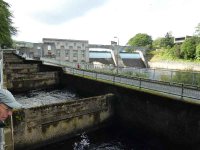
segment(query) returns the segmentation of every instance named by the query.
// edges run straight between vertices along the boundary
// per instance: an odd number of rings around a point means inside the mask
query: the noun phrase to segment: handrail
[[[185,85],[187,84],[188,85],[199,86],[200,84],[199,77],[200,79],[200,72],[194,72],[196,71],[190,72],[173,70],[161,69],[143,68],[132,68],[128,67],[130,68],[119,68],[119,74],[126,74],[126,72],[128,72],[132,74],[132,76],[137,76],[145,78],[152,80],[161,81],[167,81],[171,83],[176,82],[176,83],[180,83]],[[77,68],[77,66],[81,66],[79,68],[87,70],[97,70],[101,71],[103,68],[104,72],[111,72],[116,73],[116,69],[115,67],[106,65],[98,66],[92,64],[84,63],[72,62],[62,61],[54,59],[45,58],[41,58],[40,60],[47,63],[52,64],[53,64],[65,67],[70,67]],[[178,81],[180,80],[181,82]]]
[[[189,98],[193,99],[200,100],[200,94],[199,87],[195,86],[185,86],[184,84],[165,82],[167,81],[159,81],[147,79],[136,77],[127,77],[120,75],[113,75],[104,73],[100,73],[93,71],[88,71],[74,68],[68,67],[63,68],[65,69],[66,73],[76,75],[84,76],[88,76],[93,78],[96,80],[105,80],[110,81],[114,84],[122,84],[137,87],[140,89],[142,88],[156,91],[172,95],[178,96],[182,99],[185,98]]]

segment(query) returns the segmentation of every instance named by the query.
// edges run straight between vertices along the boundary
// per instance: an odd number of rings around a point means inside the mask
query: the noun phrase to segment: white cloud
[[[99,1],[91,6],[81,10],[80,7],[89,5],[86,0],[79,0],[74,1],[70,0],[22,0],[18,1],[14,0],[5,0],[10,3],[15,17],[14,21],[19,30],[18,36],[14,39],[35,42],[41,41],[43,37],[73,39],[78,39],[89,40],[90,43],[105,44],[109,44],[113,37],[115,36],[119,37],[120,44],[126,44],[129,39],[138,33],[146,33],[150,35],[154,38],[165,35],[167,31],[172,31],[172,34],[176,36],[192,35],[195,29],[195,27],[200,21],[200,9],[198,9],[200,2],[199,0],[136,0],[108,0],[101,3]],[[42,17],[43,13],[47,16]],[[56,24],[51,22],[55,20]],[[53,14],[56,17],[52,17]]]

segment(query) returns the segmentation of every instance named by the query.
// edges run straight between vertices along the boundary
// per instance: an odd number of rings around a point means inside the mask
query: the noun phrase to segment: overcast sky
[[[89,44],[110,44],[110,41],[114,40],[115,35],[119,38],[120,45],[125,45],[131,37],[138,33],[146,33],[154,39],[158,37],[164,37],[167,32],[171,31],[175,37],[189,35],[193,35],[195,28],[200,21],[200,0],[4,0],[11,5],[10,9],[14,16],[14,26],[18,28],[18,35],[14,37],[15,40],[33,42],[42,42],[42,38],[59,38],[66,39],[89,40]]]

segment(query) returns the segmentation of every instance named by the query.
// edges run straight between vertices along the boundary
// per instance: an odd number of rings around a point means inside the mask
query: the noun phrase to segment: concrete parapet
[[[95,128],[99,127],[105,122],[111,119],[113,112],[111,104],[111,100],[113,99],[113,94],[108,94],[106,95],[98,96],[94,97],[86,98],[73,101],[69,101],[62,103],[47,105],[18,111],[13,114],[14,126],[14,132],[15,142],[15,149],[30,149],[35,148],[48,143],[54,142],[58,140],[66,139],[74,136],[78,133],[82,133],[84,131],[89,131]],[[11,145],[11,143],[7,145]]]

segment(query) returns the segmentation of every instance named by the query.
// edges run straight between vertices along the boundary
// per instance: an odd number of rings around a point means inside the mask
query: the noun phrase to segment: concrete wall
[[[10,91],[15,92],[24,92],[29,90],[38,89],[46,89],[51,87],[55,87],[58,86],[59,82],[59,79],[58,72],[46,72],[44,73],[36,74],[32,74],[28,76],[24,77],[17,74],[12,74],[12,77],[8,77],[7,75],[7,87]]]
[[[113,97],[112,93],[107,95],[86,98],[74,101],[70,101],[63,103],[48,105],[40,107],[33,108],[22,110],[15,112],[13,116],[14,122],[14,129],[15,145],[15,149],[30,149],[35,148],[39,146],[44,145],[53,141],[54,142],[58,140],[69,138],[76,135],[77,133],[81,133],[84,131],[89,131],[94,129],[100,127],[106,122],[110,120],[113,114],[111,103]],[[11,148],[11,143],[9,144]]]
[[[174,99],[165,97],[161,94],[154,93],[150,94],[145,92],[141,89],[131,89],[107,83],[99,82],[92,80],[74,76],[70,75],[64,75],[62,84],[63,83],[77,92],[82,94],[86,93],[91,95],[95,95],[108,93],[113,93],[116,97],[115,101],[114,99],[115,117],[118,125],[119,123],[126,128],[134,129],[138,129],[163,138],[163,139],[179,146],[184,145],[195,146],[200,143],[200,101],[187,102],[179,99]]]
[[[15,92],[24,92],[29,90],[40,89],[45,89],[55,87],[59,85],[60,81],[59,75],[62,70],[62,68],[50,66],[42,65],[42,61],[26,61],[26,60],[19,57],[14,54],[4,54],[5,62],[4,60],[5,65],[4,70],[4,78],[6,82],[6,86],[10,91]]]

